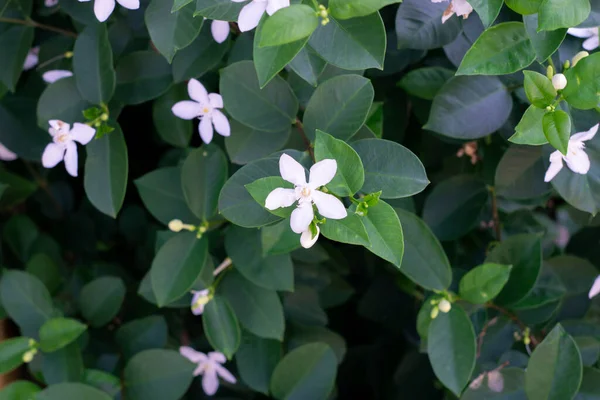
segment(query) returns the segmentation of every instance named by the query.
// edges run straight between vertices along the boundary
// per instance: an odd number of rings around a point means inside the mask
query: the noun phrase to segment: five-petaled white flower
[[[221,136],[230,136],[230,125],[226,116],[218,109],[223,108],[223,100],[220,94],[213,93],[209,94],[201,83],[195,79],[191,79],[188,83],[188,94],[193,101],[181,101],[177,103],[172,107],[172,111],[177,117],[188,120],[196,118],[200,118],[199,129],[200,136],[205,143],[208,144],[213,140],[213,124],[215,129]]]
[[[115,0],[94,0],[94,12],[97,19],[101,22],[103,22],[107,20],[114,10],[115,6]],[[139,9],[140,5],[140,0],[116,0],[120,5],[128,9],[132,10]],[[79,2],[87,2],[92,0],[79,0]]]
[[[280,9],[285,8],[290,6],[290,0],[252,0],[251,2],[243,7],[238,18],[238,25],[241,32],[249,31],[257,27],[265,11],[270,16],[272,15]],[[248,0],[232,0],[233,2],[240,3]]]
[[[75,141],[85,145],[91,141],[95,134],[95,129],[80,123],[74,123],[72,130],[69,124],[59,120],[50,120],[50,125],[49,132],[52,137],[53,141],[46,146],[42,156],[42,163],[45,168],[54,168],[59,162],[64,160],[66,170],[71,176],[76,177],[78,172],[78,155]]]
[[[325,159],[311,166],[309,180],[307,184],[304,167],[287,154],[282,154],[279,161],[280,174],[283,179],[295,185],[295,189],[277,188],[270,192],[265,201],[265,207],[271,211],[281,207],[289,207],[297,201],[298,205],[291,215],[290,226],[295,233],[305,235],[314,217],[313,204],[315,204],[319,212],[323,217],[333,219],[342,219],[347,216],[347,212],[342,202],[334,196],[323,192],[317,189],[332,181],[337,171],[337,161],[332,159]]]
[[[594,297],[600,293],[600,275],[598,275],[595,279],[595,280],[589,292],[588,296],[590,299]]]
[[[465,0],[450,0],[449,6],[444,12],[442,16],[442,23],[444,23],[450,18],[454,15],[461,16],[466,20],[470,14],[473,10],[473,7]],[[438,3],[445,2],[449,1],[449,0],[430,0],[434,3]]]
[[[18,156],[13,152],[7,148],[7,147],[0,143],[0,160],[5,161],[12,161],[18,158]]]
[[[230,29],[229,22],[227,21],[213,20],[211,24],[211,32],[214,39],[219,44],[224,42],[228,37],[230,33]]]
[[[191,303],[191,309],[193,314],[197,316],[202,315],[206,304],[211,300],[210,291],[209,289],[198,291],[192,291],[193,297]]]
[[[73,76],[72,72],[68,70],[52,70],[45,72],[42,76],[43,80],[47,83],[53,83],[61,79],[62,79]]]
[[[226,368],[221,365],[226,362],[225,356],[219,352],[209,352],[208,355],[201,352],[196,351],[190,347],[182,346],[180,349],[180,354],[199,366],[194,370],[194,376],[202,375],[202,386],[205,393],[210,396],[214,395],[217,391],[219,386],[219,377],[230,383],[236,383],[236,379]]]
[[[600,46],[599,31],[598,26],[593,28],[569,28],[567,32],[571,35],[579,38],[583,38],[587,39],[583,42],[583,47],[585,50],[592,51]]]
[[[585,152],[585,141],[591,140],[596,134],[600,125],[598,123],[588,131],[577,133],[570,138],[566,156],[557,150],[550,155],[550,165],[545,175],[545,181],[549,182],[560,172],[563,167],[563,159],[572,171],[579,174],[587,174],[590,168],[590,160],[588,156]]]

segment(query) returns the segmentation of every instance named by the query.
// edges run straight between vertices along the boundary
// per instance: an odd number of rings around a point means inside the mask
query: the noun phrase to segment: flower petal
[[[590,140],[595,136],[598,131],[600,124],[597,124],[590,129],[590,130],[578,133],[577,133],[570,138],[570,141],[586,141]]]
[[[208,353],[208,358],[211,362],[216,363],[220,363],[222,364],[226,362],[226,358],[224,354],[220,352],[213,351]]]
[[[208,144],[212,141],[214,132],[213,129],[212,121],[210,117],[211,116],[205,116],[200,120],[199,127],[199,132],[200,136],[204,143]]]
[[[215,368],[218,375],[224,380],[230,383],[235,384],[237,381],[235,377],[224,367],[220,365],[215,365]]]
[[[117,0],[120,5],[128,9],[132,10],[139,9],[140,5],[140,0]]]
[[[311,230],[309,229],[302,233],[301,237],[300,238],[300,242],[302,247],[307,249],[312,247],[317,241],[319,237],[320,233],[320,229],[317,225],[316,227],[317,233],[313,238]]]
[[[325,159],[318,162],[311,167],[309,177],[309,184],[310,188],[315,189],[319,187],[323,186],[330,182],[334,177],[337,171],[337,164],[336,160],[332,159]]]
[[[590,299],[594,297],[600,293],[600,275],[598,275],[595,279],[595,280],[590,290],[588,295]]]
[[[591,165],[590,160],[588,156],[584,150],[578,150],[574,155],[570,154],[564,159],[568,167],[574,172],[580,174],[586,174],[589,170]]]
[[[314,215],[312,204],[306,204],[306,203],[300,206],[299,206],[292,212],[290,222],[291,229],[296,233],[301,234],[307,230],[309,226],[313,219]]]
[[[208,104],[209,100],[208,93],[204,86],[196,79],[190,79],[188,83],[188,93],[191,99],[196,101],[196,102],[204,104]]]
[[[72,139],[84,145],[88,144],[94,137],[96,132],[93,128],[87,125],[79,123],[74,123],[73,127],[70,132]]]
[[[560,171],[563,167],[562,156],[557,158],[558,157],[551,157],[557,152],[560,156],[560,152],[556,151],[551,155],[550,160],[550,164],[547,171],[546,172],[544,180],[546,182],[550,182]]]
[[[180,101],[175,104],[172,108],[173,114],[178,117],[186,120],[190,120],[195,118],[201,115],[201,105],[194,101]]]
[[[94,12],[97,18],[101,23],[107,20],[114,10],[115,6],[115,0],[95,0],[94,5]]]
[[[76,145],[74,141],[69,141],[66,145],[66,150],[64,158],[65,167],[67,171],[71,176],[76,177],[78,176],[78,154]]]
[[[23,70],[29,70],[36,66],[38,64],[39,60],[39,47],[31,48],[27,55],[26,59],[23,66]]]
[[[217,43],[222,43],[226,40],[230,33],[229,22],[225,21],[213,20],[211,24],[211,32],[214,39]]]
[[[42,165],[46,168],[51,168],[55,167],[58,163],[62,161],[64,157],[65,149],[64,147],[55,143],[49,143],[46,147],[43,153],[42,158]]]
[[[290,6],[290,0],[268,0],[268,4],[266,10],[269,16],[273,15],[274,13],[280,9],[285,8]]]
[[[0,143],[0,160],[7,161],[12,161],[18,158],[16,154],[10,150]]]
[[[211,117],[215,130],[222,136],[226,137],[230,136],[230,125],[228,120],[226,116],[221,112],[219,110],[213,109]]]
[[[279,166],[281,177],[285,180],[297,186],[306,186],[306,174],[303,166],[295,160],[290,156],[285,153],[281,155],[279,162]]]
[[[596,35],[596,31],[592,28],[569,28],[567,32],[570,35],[580,38],[588,38]]]
[[[211,107],[216,108],[223,108],[223,100],[221,95],[216,93],[212,93],[208,95],[209,99],[209,103]]]
[[[342,202],[337,198],[331,194],[327,194],[317,190],[312,192],[312,198],[319,212],[323,217],[333,219],[344,219],[347,215],[347,211]]]
[[[203,362],[207,360],[207,356],[203,353],[197,351],[190,347],[186,346],[181,346],[183,347],[180,347],[179,351],[182,356],[186,358],[193,363],[198,363]]]
[[[594,35],[596,36],[592,36],[583,42],[582,46],[585,50],[592,51],[599,47],[600,43],[600,39],[598,35]]]
[[[270,210],[274,210],[283,207],[288,207],[292,205],[297,199],[294,189],[277,188],[270,192],[265,201],[265,208]]]
[[[53,83],[61,79],[73,76],[73,72],[66,70],[52,70],[45,72],[42,76],[43,80],[47,83]]]
[[[52,129],[54,129],[54,132],[53,132],[49,130],[49,133],[53,136],[60,131],[62,132],[66,132],[70,131],[70,124],[68,124],[60,120],[49,120],[49,124]]]
[[[473,7],[469,4],[467,0],[452,0],[453,8],[454,13],[459,16],[461,16],[466,19],[470,14],[473,10]]]
[[[267,2],[262,2],[252,1],[252,2],[243,7],[239,15],[238,20],[238,26],[241,32],[249,31],[255,28],[258,24],[267,7]]]
[[[214,395],[217,391],[219,386],[219,382],[216,369],[212,368],[208,368],[210,369],[205,370],[203,375],[202,382],[202,386],[204,391],[206,395],[210,396]]]

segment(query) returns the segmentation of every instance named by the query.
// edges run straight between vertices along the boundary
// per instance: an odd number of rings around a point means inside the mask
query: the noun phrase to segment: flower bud
[[[439,314],[439,309],[436,305],[431,311],[430,315],[431,319],[435,319]]]
[[[448,300],[444,299],[440,301],[439,306],[438,306],[440,311],[444,313],[448,313],[451,309],[451,304]]]
[[[311,247],[315,244],[318,239],[320,232],[319,226],[315,226],[316,230],[316,235],[315,233],[313,237],[313,233],[310,227],[306,231],[302,233],[300,240],[302,247],[307,249]]]
[[[182,221],[178,219],[173,219],[175,220],[170,221],[168,225],[169,229],[174,232],[180,232],[183,228],[183,223]]]
[[[553,67],[551,66],[553,65],[549,65],[547,68],[546,75],[549,79],[553,79],[552,78],[555,72]]]
[[[558,90],[563,90],[567,85],[567,80],[564,74],[555,74],[552,79],[552,83],[555,89]]]
[[[589,55],[590,54],[586,51],[581,51],[574,56],[572,60],[572,67],[575,67],[578,62],[584,58],[588,57]]]
[[[37,349],[32,349],[23,354],[22,359],[24,363],[28,363],[32,362],[34,357],[37,353]]]

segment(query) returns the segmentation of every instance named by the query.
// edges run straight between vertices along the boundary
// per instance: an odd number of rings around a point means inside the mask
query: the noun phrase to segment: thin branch
[[[510,319],[514,322],[519,326],[521,330],[525,330],[527,327],[527,325],[519,319],[516,315],[505,309],[492,303],[487,303],[485,306],[486,308],[490,308],[498,311]],[[530,334],[531,343],[535,346],[539,343],[533,334]]]
[[[314,151],[311,143],[309,139],[306,135],[304,130],[303,123],[297,118],[295,122],[296,122],[297,129],[301,136],[313,161],[314,162],[315,160]]]
[[[34,27],[53,32],[64,35],[70,37],[77,38],[77,34],[73,32],[56,27],[40,23],[30,19],[24,20],[12,18],[0,17],[0,22],[16,24]]]
[[[478,336],[477,347],[477,351],[476,358],[479,358],[481,354],[481,350],[483,345],[483,341],[488,329],[492,326],[495,325],[498,319],[499,318],[495,317],[488,321],[486,323],[482,329]]]
[[[213,272],[213,276],[217,276],[218,275],[223,271],[232,265],[232,259],[229,257],[227,257]]]
[[[499,215],[497,203],[497,198],[495,188],[490,186],[489,190],[491,194],[492,216],[494,224],[494,228],[496,236],[498,242],[502,241],[502,232]]]

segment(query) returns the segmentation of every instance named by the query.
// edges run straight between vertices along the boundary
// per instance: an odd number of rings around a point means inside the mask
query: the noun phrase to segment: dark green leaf
[[[64,318],[54,318],[45,322],[40,329],[40,343],[41,349],[45,352],[52,352],[60,349],[68,345],[74,341],[87,330],[87,326],[74,319]]]
[[[579,61],[574,67],[569,69],[565,74],[568,83],[562,94],[570,105],[576,108],[585,110],[589,109],[596,108],[600,102],[600,80],[597,79],[600,73],[600,53],[597,52]]]
[[[538,17],[537,13],[532,15],[528,15],[523,17],[525,28],[530,39],[536,54],[537,61],[541,63],[545,62],[560,46],[564,39],[567,33],[567,29],[559,29],[551,31],[537,31],[538,25]]]
[[[370,245],[368,234],[363,223],[361,218],[354,214],[349,214],[346,218],[339,220],[328,219],[325,224],[320,225],[321,233],[327,238],[339,242],[365,246],[366,248]]]
[[[79,299],[79,303],[82,314],[90,323],[94,327],[99,327],[104,325],[111,321],[119,312],[125,296],[126,288],[122,280],[116,277],[105,276],[97,279],[85,285],[81,290]]]
[[[329,12],[336,18],[340,19],[340,20],[366,16],[374,13],[388,5],[401,2],[401,0],[331,0],[329,3]]]
[[[224,354],[230,360],[237,350],[240,344],[241,336],[240,328],[235,314],[225,299],[219,296],[215,296],[205,307],[203,317],[203,328],[209,342],[214,349]]]
[[[566,155],[571,131],[571,120],[568,114],[560,109],[552,112],[547,112],[542,119],[543,128],[545,137],[551,145],[562,153]]]
[[[380,200],[376,206],[368,209],[368,214],[361,219],[368,234],[370,245],[365,247],[375,254],[399,268],[401,267],[404,251],[404,237],[400,221],[394,209],[384,201]]]
[[[460,282],[459,294],[461,298],[475,304],[483,304],[495,298],[500,292],[509,279],[511,267],[513,266],[490,263],[486,263],[473,269],[463,276]]]
[[[317,129],[316,136],[314,153],[316,163],[325,159],[334,159],[337,163],[337,172],[333,179],[326,185],[328,190],[334,194],[341,197],[345,197],[353,195],[363,187],[364,179],[364,172],[361,160],[355,150],[343,141],[336,139],[330,135]]]
[[[178,102],[189,98],[187,91],[186,85],[174,85],[169,91],[154,101],[153,106],[153,113],[152,113],[154,125],[159,135],[164,141],[173,146],[183,148],[187,147],[190,141],[193,131],[191,122],[177,117],[173,114],[172,109],[173,105]]]
[[[539,146],[548,143],[548,142],[544,134],[542,120],[547,111],[544,109],[540,109],[532,105],[526,111],[518,124],[515,128],[515,134],[509,138],[509,141],[518,144]]]
[[[119,60],[116,71],[117,75],[117,86],[115,94],[116,98],[127,105],[138,104],[151,100],[166,92],[171,85],[173,80],[170,66],[165,59],[155,52],[147,51],[138,51],[127,54]]]
[[[409,72],[398,82],[398,86],[405,90],[408,94],[427,100],[433,100],[442,87],[448,80],[454,76],[454,71],[441,67],[424,67]]]
[[[269,391],[269,385],[273,371],[280,360],[282,356],[282,350],[281,343],[275,340],[261,338],[248,333],[244,331],[241,344],[235,356],[238,371],[243,381],[251,388],[267,395]]]
[[[470,0],[470,4],[475,10],[479,16],[483,24],[486,28],[492,25],[500,13],[503,4],[503,0]]]
[[[546,77],[546,76],[534,71],[523,71],[524,75],[524,86],[527,97],[533,105],[539,108],[545,108],[553,103],[557,95],[556,89],[554,87],[551,80]]]
[[[51,385],[44,390],[36,394],[35,400],[59,400],[74,399],[97,400],[110,400],[111,398],[109,395],[93,387],[79,383],[59,383],[61,384]]]
[[[262,28],[262,32],[260,36],[259,46],[264,47],[279,46],[290,43],[309,37],[319,25],[319,19],[316,12],[312,7],[302,4],[293,4],[288,7],[283,8],[274,13],[271,17],[267,18]]]
[[[24,362],[23,357],[30,349],[30,345],[31,339],[24,337],[16,337],[18,338],[4,339],[0,344],[0,374],[5,374],[17,368]]]

